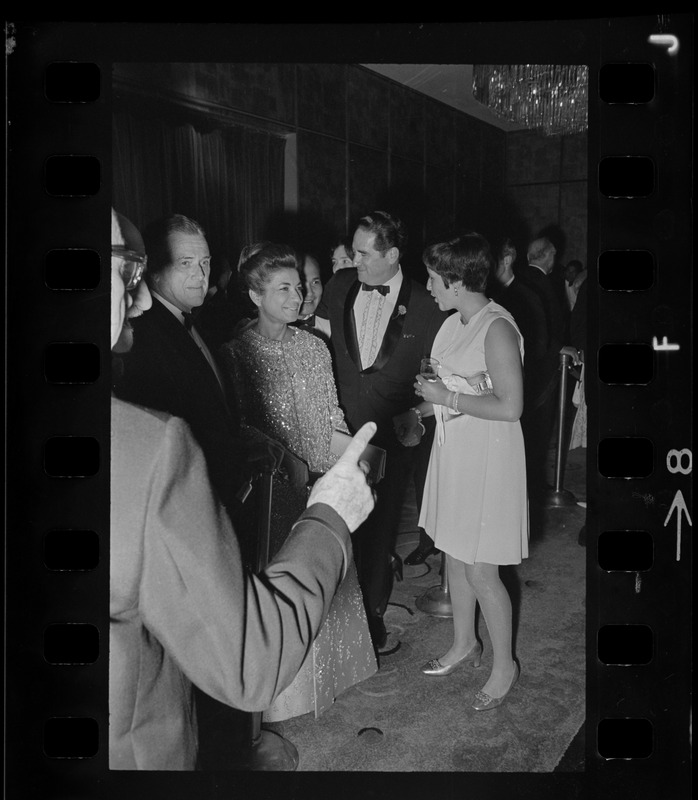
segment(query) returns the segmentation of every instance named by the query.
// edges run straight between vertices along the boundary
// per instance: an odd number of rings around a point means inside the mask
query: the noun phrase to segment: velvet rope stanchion
[[[577,501],[574,495],[569,491],[563,488],[563,477],[564,465],[567,455],[566,418],[567,388],[568,371],[571,364],[571,355],[560,353],[560,367],[561,375],[559,387],[558,420],[555,477],[555,486],[546,494],[546,507],[564,507],[576,505]]]
[[[446,554],[442,552],[441,567],[441,583],[432,587],[416,599],[415,604],[418,609],[430,615],[442,618],[450,618],[453,616],[451,600],[449,591],[446,560]]]
[[[299,756],[295,746],[276,732],[262,729],[262,712],[254,712],[249,715],[249,737],[242,750],[232,759],[236,762],[233,769],[256,771],[294,771],[298,768]],[[273,468],[265,467],[258,480],[259,508],[256,565],[256,571],[261,572],[268,564],[270,549],[270,528],[272,493]]]

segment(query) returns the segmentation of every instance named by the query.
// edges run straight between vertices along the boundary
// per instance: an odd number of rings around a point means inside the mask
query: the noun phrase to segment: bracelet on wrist
[[[458,411],[458,401],[459,393],[455,391],[453,391],[453,396],[452,400],[451,405],[452,410],[457,414],[461,412]]]

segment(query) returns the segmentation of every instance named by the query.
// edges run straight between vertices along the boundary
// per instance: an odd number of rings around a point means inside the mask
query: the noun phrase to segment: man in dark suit
[[[556,405],[560,371],[560,353],[570,354],[577,364],[576,350],[564,344],[565,332],[565,310],[561,299],[550,277],[555,263],[556,248],[548,238],[542,237],[534,240],[529,244],[527,252],[527,263],[517,266],[516,274],[539,298],[545,318],[545,348],[537,362],[528,397],[528,406],[521,418],[522,429],[527,445],[527,465],[529,498],[536,504],[544,503],[548,485],[546,473],[548,453],[556,420]]]
[[[193,324],[192,311],[202,305],[207,294],[210,271],[210,253],[203,229],[196,221],[178,214],[153,222],[143,233],[148,260],[146,278],[153,300],[153,309],[133,322],[134,344],[128,358],[123,359],[121,373],[114,376],[114,393],[122,399],[183,418],[189,425],[205,455],[212,482],[227,509],[235,518],[239,510],[241,497],[249,477],[246,451],[239,436],[239,420],[224,389],[224,383],[216,359]]]
[[[357,460],[372,434],[371,424],[360,432],[336,465],[315,484],[306,508],[283,546],[259,577],[246,572],[232,524],[211,487],[203,454],[184,420],[112,398],[109,694],[109,768],[127,770],[195,770],[197,760],[193,683],[220,701],[248,711],[262,711],[293,680],[326,615],[335,592],[351,560],[351,534],[373,508],[373,498]],[[132,338],[131,319],[152,313],[150,294],[142,276],[147,261],[136,229],[112,212],[111,311],[111,345],[127,359]],[[130,242],[121,231],[131,227]]]
[[[114,373],[114,393],[120,399],[179,417],[185,420],[204,454],[211,484],[245,541],[245,555],[250,558],[247,529],[242,517],[242,500],[251,486],[248,462],[251,456],[240,437],[238,416],[225,392],[223,379],[215,358],[192,322],[192,311],[202,305],[207,294],[210,271],[210,253],[204,232],[199,223],[183,215],[177,214],[154,221],[142,233],[149,264],[144,276],[153,299],[150,311],[133,320],[133,346]],[[206,695],[196,687],[201,761],[204,768],[216,768],[224,756],[244,737],[247,721],[244,716]]]
[[[383,615],[391,593],[393,573],[391,565],[404,493],[415,448],[421,441],[423,430],[420,415],[415,410],[414,379],[419,372],[421,358],[429,355],[434,338],[446,316],[436,305],[424,286],[403,274],[399,261],[406,244],[406,232],[401,221],[385,212],[377,211],[360,219],[353,237],[354,267],[337,271],[325,286],[323,298],[316,312],[316,325],[330,337],[335,361],[339,399],[351,431],[356,431],[367,421],[376,421],[378,428],[374,443],[387,452],[385,477],[376,487],[377,503],[373,514],[354,536],[357,568],[374,645],[379,653],[387,645],[387,635]]]

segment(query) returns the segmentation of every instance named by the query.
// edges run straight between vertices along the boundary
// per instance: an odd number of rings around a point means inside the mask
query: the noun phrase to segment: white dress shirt
[[[379,351],[389,322],[395,309],[403,278],[402,270],[398,264],[398,270],[395,275],[383,284],[389,287],[390,291],[385,296],[376,291],[365,291],[361,288],[356,297],[353,310],[359,345],[362,369],[366,369],[372,365]]]

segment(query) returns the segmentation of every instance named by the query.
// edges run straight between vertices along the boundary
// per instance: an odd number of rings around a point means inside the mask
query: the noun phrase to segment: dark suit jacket
[[[540,363],[539,375],[544,397],[555,388],[559,371],[560,355],[560,349],[566,344],[565,339],[566,318],[564,306],[561,302],[551,278],[536,267],[526,264],[517,265],[516,274],[524,283],[537,293],[542,303],[545,315],[547,335],[546,344],[546,355]],[[541,401],[540,394],[536,402]]]
[[[511,313],[524,339],[524,374],[525,408],[540,395],[549,379],[550,369],[546,362],[550,358],[548,345],[547,322],[542,302],[538,294],[518,277],[514,277],[513,281],[506,287],[494,279],[488,293],[493,300],[501,305]],[[557,357],[553,361],[553,367],[557,368]]]
[[[549,275],[545,275],[540,269],[528,264],[517,265],[517,276],[525,283],[537,292],[543,304],[548,331],[548,342],[551,347],[557,347],[558,352],[565,343],[564,339],[565,325],[565,309],[556,289],[553,281]]]
[[[235,495],[247,476],[246,451],[239,437],[239,419],[228,403],[212,368],[187,330],[163,304],[153,297],[152,308],[133,320],[134,342],[131,351],[123,355],[123,372],[114,378],[114,393],[121,399],[183,418],[189,425],[205,455],[212,483],[226,506],[233,512],[237,510]]]
[[[183,420],[112,399],[109,697],[109,765],[111,769],[194,770],[197,752],[195,717],[192,710],[192,682],[218,701],[246,711],[262,711],[292,682],[326,615],[335,592],[351,559],[350,533],[341,517],[328,505],[315,503],[304,511],[289,537],[259,577],[245,572],[236,537],[226,513],[211,491],[204,457]]]
[[[367,421],[375,421],[379,427],[372,443],[388,449],[397,446],[392,424],[392,417],[407,410],[420,400],[415,396],[413,385],[420,368],[421,357],[429,355],[434,338],[447,316],[437,305],[425,286],[404,275],[397,302],[375,362],[369,369],[361,370],[358,339],[353,312],[353,304],[361,285],[354,267],[337,271],[326,285],[317,316],[329,319],[331,326],[331,340],[337,376],[339,400],[350,428],[354,432]]]

